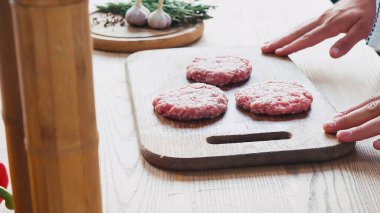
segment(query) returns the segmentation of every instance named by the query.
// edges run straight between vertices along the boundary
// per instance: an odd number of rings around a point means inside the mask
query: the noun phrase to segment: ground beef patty
[[[209,84],[219,86],[240,82],[244,81],[248,79],[252,71],[252,67],[249,61],[245,59],[239,57],[231,56],[216,56],[212,57],[200,57],[194,58],[191,64],[187,66],[187,71],[186,75],[187,79],[195,81]]]
[[[228,100],[225,95],[223,91],[218,88],[214,86],[201,83],[195,83],[173,90],[169,91],[158,96],[152,103],[155,110],[160,114],[165,117],[171,118],[179,120],[191,120],[216,117],[220,115],[226,111],[227,107]]]
[[[236,102],[237,106],[239,106],[252,112],[258,114],[276,115],[289,114],[293,114],[302,112],[306,111],[310,108],[313,98],[311,94],[301,85],[297,83],[293,82],[268,81],[263,83],[256,84],[239,90],[235,93]]]

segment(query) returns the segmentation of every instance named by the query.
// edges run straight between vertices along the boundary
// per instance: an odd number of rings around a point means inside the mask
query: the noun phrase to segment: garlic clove
[[[137,4],[133,6],[126,12],[125,18],[128,24],[138,26],[143,26],[147,24],[147,20],[150,14],[149,10],[141,4]]]
[[[147,13],[149,17],[150,14],[150,11],[143,5],[141,5],[141,9]]]
[[[171,26],[172,20],[170,16],[165,12],[161,9],[161,10],[159,9],[150,14],[150,15],[148,19],[148,26],[154,29],[163,29],[167,28]]]

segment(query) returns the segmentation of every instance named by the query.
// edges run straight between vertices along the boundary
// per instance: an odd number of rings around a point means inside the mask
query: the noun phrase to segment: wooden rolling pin
[[[24,143],[24,135],[22,111],[19,84],[19,79],[17,69],[17,63],[15,50],[15,46],[11,9],[8,0],[0,0],[0,62],[0,81],[2,101],[2,113],[5,126],[10,172],[14,202],[14,208],[17,213],[28,213],[32,212],[31,194],[29,181],[28,164]]]
[[[98,139],[95,115],[91,53],[92,49],[91,45],[88,18],[88,2],[84,0],[16,0],[11,3],[16,44],[16,50],[20,82],[20,86],[24,124],[26,153],[28,160],[33,212],[89,212],[93,213],[101,212],[101,199],[98,154]]]

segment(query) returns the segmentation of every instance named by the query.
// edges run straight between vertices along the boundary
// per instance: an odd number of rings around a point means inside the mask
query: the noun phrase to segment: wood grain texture
[[[202,36],[204,29],[204,23],[197,23],[199,24],[192,25],[179,30],[171,33],[161,35],[161,33],[156,32],[157,36],[143,37],[130,37],[134,34],[138,35],[140,34],[136,32],[134,33],[133,30],[126,30],[114,29],[119,28],[125,29],[125,26],[119,26],[113,27],[112,31],[102,32],[93,28],[91,35],[93,39],[95,49],[113,52],[118,52],[131,53],[144,50],[157,49],[179,47],[183,46],[188,45],[196,41]],[[110,32],[114,32],[114,36],[110,36]],[[90,19],[97,14],[90,15]]]
[[[139,154],[137,139],[124,71],[124,64],[128,55],[95,51],[93,57],[97,122],[99,133],[99,143],[103,212],[111,213],[124,212],[240,212],[344,212],[379,212],[380,190],[379,180],[380,158],[378,151],[372,148],[372,139],[358,142],[353,153],[341,159],[329,162],[271,166],[194,172],[173,172],[157,169],[145,161]],[[240,0],[236,1],[218,0],[207,0],[206,3],[219,5],[213,14],[215,18],[205,22],[205,31],[203,37],[192,46],[207,47],[241,45],[259,45],[280,35],[306,20],[316,16],[332,5],[329,0]],[[290,56],[333,107],[340,110],[351,106],[379,91],[379,60],[375,53],[362,43],[356,46],[351,55],[337,65],[337,61],[328,59],[327,42],[324,47],[318,46],[312,51],[318,58],[311,58],[304,52]],[[5,143],[0,143],[0,160],[7,163]],[[90,9],[94,9],[96,5],[109,0],[93,0]],[[5,141],[4,128],[0,123],[0,139]],[[339,79],[350,82],[355,84],[341,84]],[[7,212],[1,203],[0,212]]]
[[[261,54],[259,46],[247,46],[245,47],[215,48],[182,48],[154,51],[144,51],[129,56],[126,66],[127,80],[131,94],[141,153],[148,162],[161,168],[179,170],[199,170],[273,164],[320,161],[332,159],[343,156],[354,149],[354,143],[339,143],[334,136],[327,134],[319,127],[336,113],[299,69],[289,60]],[[194,57],[206,57],[215,55],[233,55],[248,59],[253,65],[252,75],[248,81],[242,84],[222,88],[229,100],[227,112],[219,118],[197,121],[182,122],[164,118],[154,111],[151,102],[159,94],[191,83],[186,78],[186,67]],[[277,81],[298,82],[305,86],[313,95],[314,99],[311,110],[302,114],[283,116],[258,116],[235,107],[235,92],[239,89],[253,84],[272,80]],[[215,137],[229,142],[222,144],[211,144],[206,141]],[[265,141],[251,141],[254,136],[250,134],[257,135],[261,134],[266,136]],[[242,143],[235,143],[234,137],[246,141]]]
[[[2,116],[5,126],[6,138],[9,160],[9,168],[12,185],[12,189],[14,196],[14,210],[20,213],[33,213],[32,207],[31,193],[28,170],[28,162],[24,142],[24,136],[23,119],[19,83],[19,79],[17,67],[15,44],[13,29],[13,24],[10,3],[5,0],[0,0],[0,29],[0,81],[2,101]]]
[[[51,6],[12,4],[14,22],[16,49],[19,71],[25,134],[26,153],[28,157],[30,181],[32,194],[33,212],[92,212],[101,212],[101,201],[98,153],[98,136],[96,126],[91,59],[92,50],[88,19],[88,5],[86,1],[76,4],[67,1],[65,5]]]
[[[61,6],[73,4],[77,4],[83,2],[83,0],[13,0],[9,2],[14,2],[19,5],[21,5],[29,7],[29,6],[36,7],[48,7]]]
[[[329,162],[286,165],[194,172],[172,172],[158,169],[150,165],[139,155],[137,139],[124,71],[124,64],[128,55],[107,53],[96,51],[94,57],[95,96],[100,140],[101,175],[103,199],[103,212],[210,212],[337,212],[379,212],[380,190],[379,180],[380,158],[378,151],[372,148],[371,140],[357,142],[354,153],[341,159]],[[306,20],[316,16],[332,5],[328,0],[289,0],[285,1],[273,0],[247,0],[231,1],[211,0],[205,2],[219,6],[212,15],[217,18],[206,21],[204,36],[192,46],[205,47],[212,47],[238,45],[259,45],[280,35]],[[322,61],[302,56],[305,52],[290,56],[299,67],[305,62],[305,66],[301,69],[311,80],[315,86],[336,110],[344,109],[370,96],[377,91],[379,79],[377,64],[379,60],[374,52],[362,44],[358,45],[342,69],[337,65],[331,65],[337,62],[329,59],[326,47],[315,52],[323,57]],[[358,81],[353,85],[339,85],[339,78],[349,78],[351,82],[359,76]],[[91,9],[97,4],[106,2],[106,0],[93,1]],[[322,76],[320,66],[325,67]],[[364,69],[366,75],[359,75]],[[330,79],[335,79],[335,83],[330,83]]]

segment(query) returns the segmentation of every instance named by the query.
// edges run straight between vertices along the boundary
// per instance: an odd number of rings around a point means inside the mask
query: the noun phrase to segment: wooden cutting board
[[[129,56],[126,67],[129,90],[131,94],[136,126],[138,134],[141,154],[150,163],[161,168],[180,170],[197,170],[238,167],[271,164],[305,162],[329,160],[340,157],[354,149],[355,143],[341,143],[337,141],[334,135],[323,133],[322,124],[333,117],[335,111],[304,75],[289,59],[262,55],[258,47],[236,47],[234,48],[215,48],[211,49],[191,48],[172,49],[140,52]],[[228,109],[224,116],[215,119],[185,122],[176,121],[162,117],[154,112],[151,102],[159,93],[191,83],[185,78],[185,69],[194,56],[206,56],[209,55],[234,55],[244,57],[250,60],[253,65],[253,69],[251,77],[248,81],[242,84],[222,88],[225,92],[229,99]],[[315,97],[310,111],[298,115],[272,116],[255,115],[240,109],[235,106],[234,94],[237,89],[268,80],[296,81],[304,85]]]
[[[155,30],[147,27],[141,28],[133,27],[124,23],[122,26],[121,22],[116,22],[116,24],[105,24],[109,22],[112,22],[117,19],[123,19],[124,17],[118,15],[114,15],[97,12],[94,13],[90,14],[91,35],[93,39],[95,49],[107,51],[131,53],[144,50],[146,50],[179,47],[187,45],[197,41],[202,35],[204,30],[204,26],[203,22],[198,23],[178,26],[174,26],[164,30]]]

